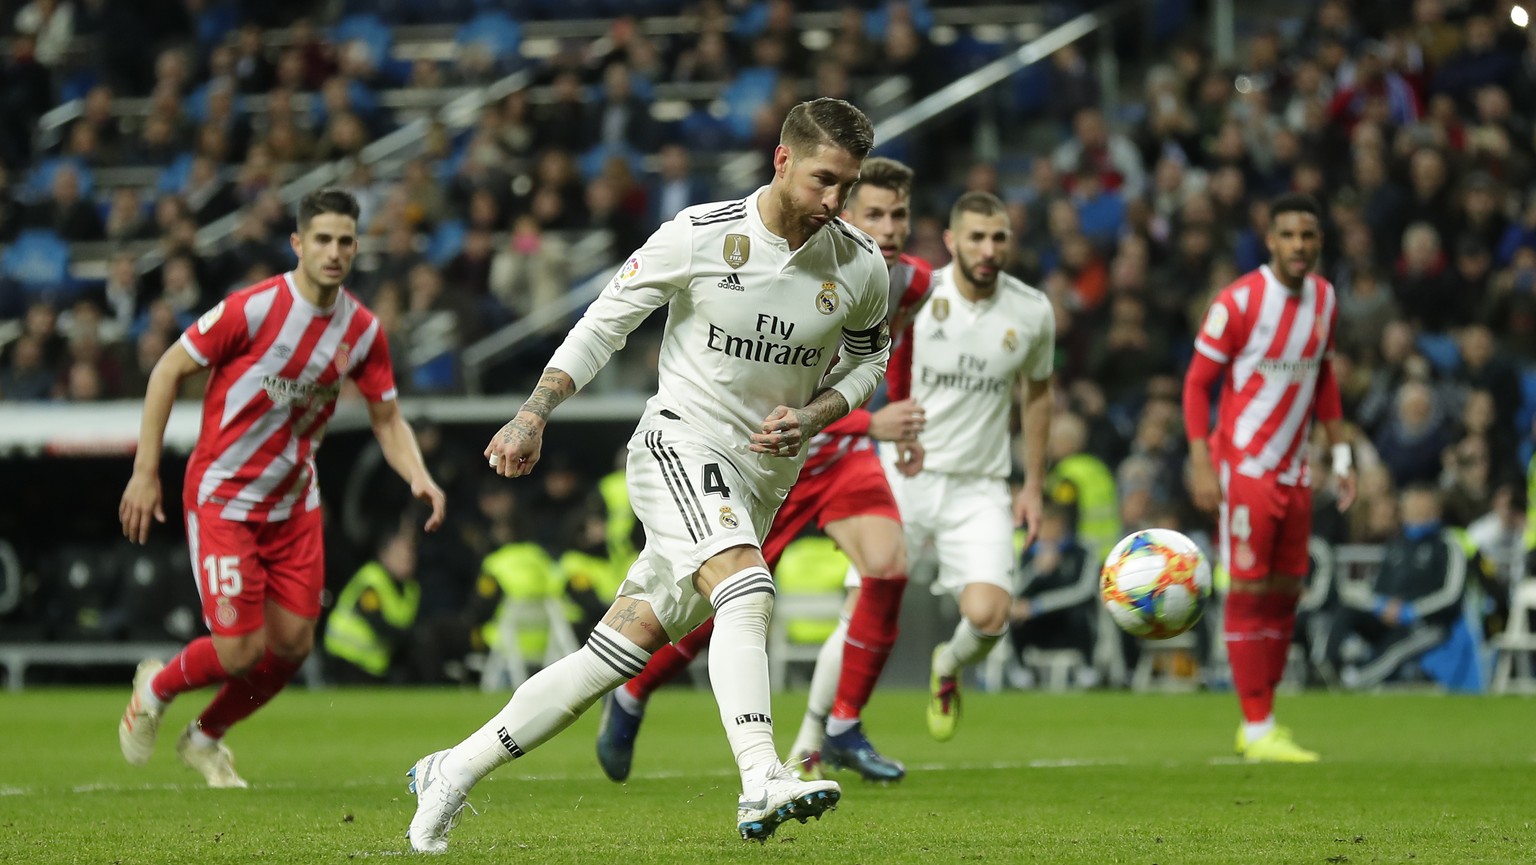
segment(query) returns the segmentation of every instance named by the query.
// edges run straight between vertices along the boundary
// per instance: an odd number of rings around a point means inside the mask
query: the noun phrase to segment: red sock
[[[227,674],[219,659],[211,638],[205,636],[192,641],[177,654],[151,682],[151,688],[157,698],[167,703],[181,693],[202,688],[226,680]]]
[[[1233,591],[1228,594],[1225,611],[1224,634],[1233,680],[1244,719],[1251,723],[1262,722],[1272,715],[1274,688],[1271,682],[1269,627],[1264,615],[1264,597],[1256,593]]]
[[[299,668],[300,664],[280,657],[267,650],[262,659],[243,677],[229,679],[197,720],[201,729],[210,738],[221,738],[231,726],[249,716],[279,693]]]
[[[1266,642],[1267,655],[1270,671],[1271,689],[1276,688],[1283,679],[1296,622],[1296,609],[1299,598],[1291,594],[1271,593],[1263,596],[1265,607],[1265,624],[1268,638]]]
[[[862,577],[861,592],[850,621],[844,646],[841,671],[831,716],[842,719],[856,719],[867,702],[887,661],[897,636],[899,615],[903,594],[908,581],[905,575],[891,578]]]
[[[670,644],[653,653],[641,674],[627,682],[623,687],[636,699],[643,702],[658,688],[672,679],[689,665],[699,653],[708,646],[714,627],[714,621],[712,617],[687,634],[675,644]]]

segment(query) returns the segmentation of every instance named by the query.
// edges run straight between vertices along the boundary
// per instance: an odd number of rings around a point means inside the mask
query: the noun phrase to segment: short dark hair
[[[1288,212],[1309,214],[1321,221],[1322,215],[1321,209],[1317,201],[1310,195],[1302,193],[1286,193],[1273,200],[1270,205],[1270,215],[1271,225],[1281,215]]]
[[[360,208],[356,199],[349,191],[335,187],[325,187],[306,194],[299,203],[297,218],[298,232],[303,233],[312,219],[321,214],[332,213],[351,217],[355,222],[360,214]]]
[[[877,188],[889,190],[904,198],[910,198],[914,177],[913,169],[896,160],[885,157],[870,157],[865,160],[861,167],[858,183],[861,187],[866,185]]]
[[[949,218],[949,225],[952,229],[958,222],[963,213],[973,213],[983,216],[991,216],[1007,213],[1007,209],[1002,200],[992,193],[972,190],[962,194],[952,207]]]
[[[862,162],[875,145],[873,125],[862,111],[844,100],[827,97],[796,104],[788,113],[782,127],[780,143],[794,151],[809,154],[822,145],[830,145],[846,151]]]

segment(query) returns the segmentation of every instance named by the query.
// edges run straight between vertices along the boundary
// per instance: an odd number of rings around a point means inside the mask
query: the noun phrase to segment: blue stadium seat
[[[195,28],[198,44],[207,48],[215,47],[240,25],[241,11],[233,0],[217,0],[209,5],[197,17]]]
[[[0,274],[18,284],[29,293],[67,292],[74,286],[69,270],[70,246],[51,230],[30,229],[21,232],[0,259]]]
[[[393,40],[393,30],[375,14],[360,14],[344,18],[337,23],[332,30],[331,36],[336,44],[341,45],[349,42],[358,41],[364,44],[372,54],[375,67],[383,67],[387,61]]]
[[[461,220],[445,220],[437,226],[429,240],[425,256],[434,266],[443,267],[458,254],[462,247],[466,232],[466,225]]]
[[[728,107],[725,120],[728,127],[738,140],[745,141],[751,137],[754,119],[758,110],[770,101],[778,81],[778,71],[771,68],[755,67],[743,70],[726,87],[720,97]]]
[[[610,157],[617,156],[624,158],[628,162],[632,173],[637,177],[644,175],[643,155],[627,148],[614,148],[604,144],[599,144],[578,156],[578,169],[585,181],[590,181],[601,174],[604,166]]]
[[[1454,338],[1447,334],[1423,333],[1416,338],[1416,348],[1426,357],[1439,375],[1448,375],[1459,369],[1461,361],[1459,348]]]
[[[1517,423],[1516,432],[1523,438],[1529,438],[1533,423],[1536,419],[1536,367],[1525,367],[1521,373],[1521,400],[1517,415]]]
[[[455,37],[456,45],[463,46],[485,44],[499,61],[505,62],[517,58],[522,37],[521,26],[506,13],[498,10],[488,10],[477,15],[459,30]]]
[[[889,23],[891,2],[886,2],[876,9],[865,13],[864,24],[867,36],[871,39],[878,41],[882,38]],[[924,0],[903,0],[904,4],[909,7],[913,24],[919,33],[926,34],[930,32],[934,24],[934,14]]]
[[[82,198],[89,198],[94,188],[94,174],[88,165],[75,157],[54,157],[39,162],[28,175],[20,191],[21,200],[31,203],[42,201],[50,196],[55,172],[63,165],[70,165],[75,169],[79,182],[79,193]]]
[[[194,156],[190,151],[176,157],[171,164],[161,171],[156,182],[156,195],[174,194],[183,191],[187,184]]]

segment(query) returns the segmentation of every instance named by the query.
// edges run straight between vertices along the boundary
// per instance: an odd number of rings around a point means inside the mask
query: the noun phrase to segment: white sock
[[[641,672],[651,655],[607,625],[599,622],[582,648],[541,670],[517,689],[505,707],[444,757],[441,771],[458,788],[466,792],[494,769],[540,746],[573,722],[601,696]]]
[[[982,633],[963,618],[958,624],[953,635],[943,651],[939,653],[934,662],[935,672],[942,677],[956,676],[962,668],[983,659],[1006,633],[1006,630],[993,634]]]
[[[818,654],[809,688],[808,702],[799,731],[791,749],[791,754],[800,754],[813,752],[821,750],[826,731],[826,726],[840,676],[842,655],[848,624],[847,614],[840,618],[836,628],[823,644]]]
[[[1276,722],[1272,714],[1260,722],[1244,722],[1244,729],[1245,741],[1250,743],[1266,736],[1276,728]]]
[[[162,715],[169,701],[161,700],[154,692],[152,683],[154,677],[150,677],[145,683],[144,687],[137,693],[143,708]]]
[[[632,715],[643,716],[645,711],[646,701],[637,698],[624,687],[620,687],[614,690],[614,697],[619,706]]]
[[[202,726],[194,721],[190,733],[189,737],[191,744],[197,747],[205,749],[214,747],[218,744],[219,739],[208,735],[201,727]]]
[[[860,724],[860,718],[844,719],[833,716],[828,718],[825,727],[826,734],[829,736],[836,736],[846,732],[856,727]]]
[[[728,577],[714,588],[709,600],[715,610],[715,626],[709,653],[710,680],[725,730],[745,787],[774,770],[779,762],[773,740],[769,675],[766,648],[767,632],[776,593],[770,573],[763,567],[750,567]]]

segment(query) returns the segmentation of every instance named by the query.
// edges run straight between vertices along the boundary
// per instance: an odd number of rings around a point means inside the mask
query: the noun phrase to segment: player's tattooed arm
[[[845,397],[838,391],[832,388],[825,388],[816,395],[806,407],[794,411],[803,435],[807,439],[815,435],[836,421],[847,415],[851,409]]]
[[[808,405],[802,408],[777,407],[761,424],[760,432],[750,435],[749,451],[775,457],[795,457],[809,440],[835,421],[847,415],[850,410],[847,400],[841,393],[830,387],[819,392]]]
[[[545,369],[538,384],[515,416],[497,432],[484,452],[492,469],[507,477],[525,476],[538,461],[542,447],[542,433],[549,416],[555,408],[575,392],[575,382],[568,373],[553,367]]]
[[[522,406],[519,412],[532,414],[543,420],[547,420],[552,411],[572,395],[576,389],[575,382],[569,374],[553,367],[547,367],[532,393]]]

